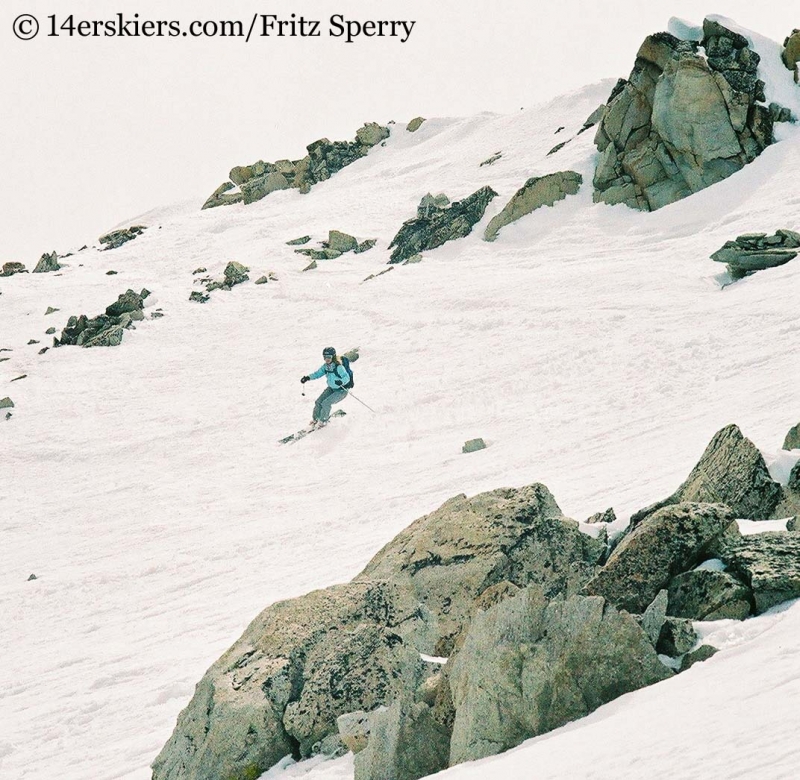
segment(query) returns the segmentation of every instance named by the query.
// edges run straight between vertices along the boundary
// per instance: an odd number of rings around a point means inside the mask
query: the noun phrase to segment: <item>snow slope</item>
[[[721,287],[723,268],[707,257],[725,241],[743,232],[800,229],[800,127],[781,127],[781,139],[746,169],[704,192],[650,215],[592,203],[593,131],[574,137],[586,117],[608,96],[613,79],[515,115],[428,120],[414,135],[395,124],[388,142],[307,194],[280,191],[255,204],[199,211],[201,201],[149,212],[130,221],[150,226],[142,237],[110,253],[88,249],[71,256],[61,274],[18,275],[1,281],[0,354],[0,396],[14,399],[13,417],[0,421],[0,778],[143,779],[203,673],[266,604],[353,577],[386,540],[454,494],[544,482],[567,514],[581,520],[612,505],[621,518],[672,491],[687,474],[716,430],[733,421],[773,460],[789,427],[797,423],[800,261]],[[728,630],[736,647],[662,685],[624,697],[587,718],[502,756],[444,773],[457,777],[560,777],[697,777],[787,777],[800,758],[788,705],[798,699],[800,605]],[[388,242],[427,191],[462,198],[488,183],[499,193],[474,233],[368,282],[362,279],[385,268]],[[376,411],[345,400],[346,417],[289,448],[276,440],[307,422],[319,382],[302,396],[298,377],[316,368],[328,343],[342,351],[359,344],[355,393]],[[96,315],[128,288],[153,290],[146,312],[161,308],[165,317],[139,323],[118,348],[39,350],[72,314]],[[492,245],[480,240],[484,227],[528,177],[570,168],[585,175],[580,194],[507,226]],[[321,241],[332,228],[379,241],[375,250],[322,263],[312,273],[284,242],[307,233]],[[215,292],[205,306],[188,302],[197,266],[219,277],[229,259],[249,265],[252,280],[272,269],[279,281]],[[315,778],[352,777],[352,757],[313,767]],[[485,451],[462,456],[461,443],[480,435],[490,444]],[[689,767],[665,774],[677,751]],[[308,775],[308,765],[270,775]],[[479,164],[500,150],[504,156],[490,167]],[[574,139],[551,157],[546,152],[568,137]],[[243,160],[223,160],[223,171]]]

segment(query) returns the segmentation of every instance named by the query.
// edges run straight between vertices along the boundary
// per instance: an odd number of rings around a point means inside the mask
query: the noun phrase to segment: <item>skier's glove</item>
[[[304,384],[310,380],[309,376],[303,376],[300,381],[301,381],[301,384]]]
[[[341,380],[335,380],[334,382],[337,386],[341,387],[343,383],[342,382]]]

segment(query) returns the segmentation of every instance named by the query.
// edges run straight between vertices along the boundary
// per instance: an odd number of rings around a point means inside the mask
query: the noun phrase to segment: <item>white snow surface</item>
[[[388,142],[307,194],[280,191],[255,204],[199,211],[201,201],[155,210],[126,222],[149,226],[143,236],[109,253],[91,248],[68,257],[61,273],[17,275],[0,281],[0,358],[0,396],[13,398],[12,418],[0,421],[0,778],[142,780],[205,671],[264,606],[351,578],[399,531],[455,494],[543,482],[567,514],[581,520],[612,505],[620,518],[672,492],[688,474],[716,430],[734,421],[760,448],[774,453],[797,418],[800,260],[723,287],[724,271],[708,255],[739,233],[800,227],[800,127],[783,127],[780,141],[727,181],[652,214],[592,203],[593,132],[575,133],[614,85],[612,79],[514,115],[429,120],[413,135],[397,123]],[[714,658],[662,684],[623,697],[589,716],[500,756],[447,771],[452,778],[597,778],[686,777],[795,777],[800,758],[794,718],[800,690],[800,604],[716,629],[702,639],[722,649]],[[361,283],[386,267],[388,243],[428,190],[461,199],[487,183],[500,193],[470,236],[425,254],[424,261]],[[152,289],[146,314],[162,308],[165,317],[139,322],[118,348],[40,350],[73,314],[99,315],[124,290]],[[301,387],[299,377],[318,367],[322,346],[361,347],[354,392],[375,414],[350,397],[340,406],[348,415],[293,445],[278,445],[277,439],[305,425],[321,382]],[[580,194],[521,219],[490,244],[480,240],[484,227],[528,177],[569,168],[584,174]],[[379,241],[372,251],[321,262],[315,272],[283,242],[307,233],[322,241],[330,228]],[[272,269],[279,281],[214,292],[206,305],[188,302],[199,265],[218,278],[229,259],[249,265],[251,280]],[[352,755],[339,761],[276,766],[267,777],[352,778]],[[489,447],[462,455],[462,442],[481,435]],[[504,155],[490,167],[479,164],[499,150]],[[246,160],[223,160],[220,173]]]

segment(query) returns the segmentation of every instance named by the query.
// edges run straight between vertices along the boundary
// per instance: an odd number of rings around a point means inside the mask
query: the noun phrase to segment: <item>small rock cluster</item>
[[[373,248],[377,244],[377,239],[369,239],[359,242],[354,236],[335,230],[330,230],[327,241],[321,242],[321,249],[308,248],[296,249],[295,252],[309,257],[313,260],[335,259],[343,254],[351,251],[358,255]],[[286,243],[291,245],[309,242],[310,237],[306,236]]]
[[[225,267],[222,280],[214,280],[208,277],[201,278],[194,281],[204,284],[208,293],[221,289],[221,290],[230,291],[235,286],[249,280],[248,272],[251,270],[242,264],[235,261],[230,261]],[[190,295],[190,300],[195,302],[204,303],[209,300],[209,296],[198,291],[193,291]],[[269,280],[269,277],[261,277],[259,283],[264,283]],[[198,269],[193,273],[204,272],[206,269]]]
[[[113,231],[99,238],[99,242],[104,245],[104,250],[110,250],[115,249],[130,241],[135,239],[144,232],[147,226],[135,225],[129,228]]]
[[[449,241],[468,236],[475,224],[481,220],[489,203],[497,194],[491,187],[485,186],[463,200],[450,203],[445,195],[434,196],[427,194],[419,204],[416,218],[406,221],[391,242],[389,248],[394,248],[389,262],[393,264],[400,263],[424,251],[436,248]]]
[[[328,179],[334,174],[367,154],[369,150],[389,137],[389,129],[375,123],[367,123],[357,131],[355,141],[338,141],[332,142],[325,138],[319,140],[307,146],[308,155],[300,160],[279,160],[274,163],[260,161],[248,166],[237,166],[229,172],[230,181],[224,183],[204,202],[203,209],[242,202],[248,204],[259,200],[274,191],[291,188],[299,189],[301,193],[308,193],[314,184]],[[239,193],[229,193],[238,185]]]
[[[800,465],[796,487],[774,484],[759,453],[735,425],[718,432],[683,485],[669,498],[643,510],[610,555],[604,538],[592,538],[562,512],[544,485],[490,491],[471,498],[459,495],[415,522],[382,549],[353,581],[269,606],[205,675],[153,767],[153,780],[198,780],[205,777],[256,777],[289,752],[299,759],[320,752],[332,755],[355,752],[355,780],[414,780],[461,762],[493,755],[586,715],[620,695],[657,682],[712,656],[717,649],[699,643],[691,621],[747,617],[800,594],[800,533],[792,530],[741,536],[735,518],[781,518],[790,499],[800,512]],[[591,519],[614,520],[613,509]]]
[[[800,250],[800,233],[785,229],[781,229],[771,236],[764,233],[753,233],[740,235],[734,241],[728,241],[718,250],[710,256],[716,262],[726,263],[732,279],[739,279],[758,271],[780,266],[795,258]]]
[[[151,293],[144,288],[139,294],[130,289],[118,296],[117,301],[106,308],[105,313],[90,319],[85,315],[71,316],[59,337],[54,337],[53,346],[76,345],[85,347],[108,346],[116,346],[120,344],[125,330],[135,327],[133,323],[144,319],[144,301]]]
[[[491,219],[484,233],[484,241],[494,241],[497,237],[501,228],[543,206],[552,206],[558,201],[577,193],[582,183],[583,179],[581,175],[573,171],[563,171],[539,177],[532,177],[517,191],[501,212]]]
[[[711,19],[703,20],[703,41],[680,40],[667,32],[649,36],[641,46],[628,81],[620,80],[610,95],[594,140],[601,153],[594,177],[594,200],[612,204],[622,203],[641,210],[655,210],[723,180],[756,158],[773,141],[773,120],[790,118],[789,112],[777,105],[764,107],[764,83],[756,77],[760,56],[748,46],[748,40]]]

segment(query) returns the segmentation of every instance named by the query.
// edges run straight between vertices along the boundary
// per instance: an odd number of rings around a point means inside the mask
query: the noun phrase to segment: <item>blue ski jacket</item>
[[[324,364],[316,371],[308,375],[310,380],[314,380],[320,378],[325,374],[328,387],[334,389],[343,389],[343,385],[349,382],[350,378],[348,373],[344,366],[331,363],[330,365]],[[338,379],[341,384],[335,384]]]

